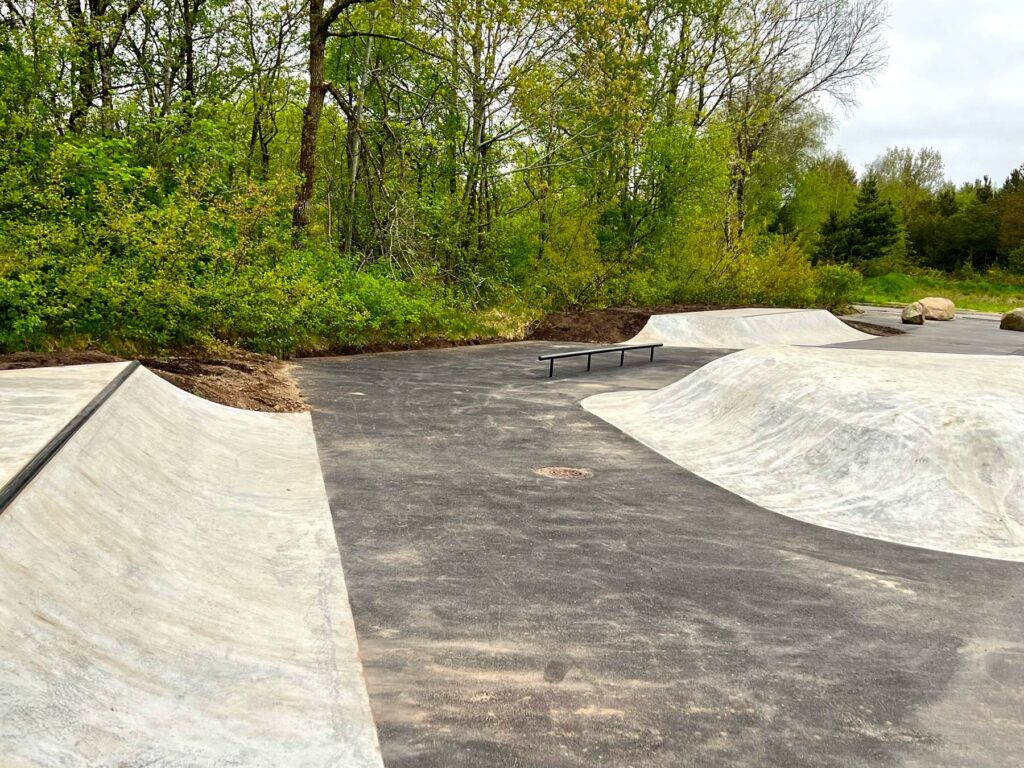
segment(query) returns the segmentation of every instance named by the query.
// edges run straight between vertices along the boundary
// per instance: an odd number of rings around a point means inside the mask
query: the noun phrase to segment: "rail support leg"
[[[650,362],[653,362],[655,348],[652,346],[650,349]]]
[[[620,366],[621,368],[624,364],[624,358],[625,350],[620,351]]]
[[[592,355],[588,354],[587,357],[587,369],[588,373],[591,369],[591,363]]]
[[[553,377],[553,370],[554,360],[553,357],[550,361],[549,372],[549,378]]]

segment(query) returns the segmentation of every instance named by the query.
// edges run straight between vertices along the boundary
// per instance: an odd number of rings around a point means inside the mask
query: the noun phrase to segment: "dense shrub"
[[[620,222],[598,216],[583,201],[564,194],[552,209],[542,230],[527,215],[495,230],[494,247],[504,260],[460,266],[464,279],[455,282],[414,263],[367,265],[357,254],[345,255],[321,237],[294,243],[289,222],[292,178],[226,183],[223,176],[182,168],[171,178],[134,164],[132,147],[123,140],[64,142],[50,151],[44,175],[27,180],[9,165],[0,182],[0,350],[97,346],[125,354],[228,344],[284,355],[412,342],[427,337],[463,338],[490,335],[514,335],[538,310],[609,305],[696,302],[838,307],[848,302],[857,285],[857,273],[845,267],[814,267],[793,237],[752,232],[727,242],[717,221],[721,209],[688,209],[668,217],[640,243],[622,239]],[[702,206],[718,205],[713,186]]]
[[[276,190],[246,187],[221,196],[204,178],[182,179],[176,191],[164,195],[141,176],[127,175],[77,191],[67,185],[79,172],[80,156],[55,169],[51,185],[32,203],[33,216],[9,217],[0,225],[0,350],[97,345],[116,351],[134,352],[228,343],[281,355],[411,341],[428,336],[476,336],[513,331],[515,319],[472,311],[466,302],[437,282],[365,268],[326,245],[294,247]]]
[[[817,303],[826,308],[834,310],[841,310],[848,307],[855,299],[863,283],[863,276],[854,269],[845,265],[823,265],[815,269],[815,275],[817,283]]]
[[[609,303],[632,303],[646,305],[681,303],[742,304],[800,307],[821,306],[836,308],[849,304],[859,286],[860,274],[852,268],[831,266],[813,267],[807,255],[793,238],[773,235],[747,236],[727,247],[716,233],[697,230],[680,238],[670,255],[651,260],[647,265],[630,271],[618,280],[609,282]]]
[[[808,257],[801,249],[796,241],[785,237],[770,237],[757,244],[739,275],[738,293],[740,303],[801,307],[813,304],[816,298],[816,285],[815,272]]]

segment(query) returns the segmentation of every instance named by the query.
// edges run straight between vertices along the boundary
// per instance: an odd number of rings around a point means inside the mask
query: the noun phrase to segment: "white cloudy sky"
[[[889,43],[887,66],[872,83],[863,84],[858,93],[859,105],[848,115],[835,111],[835,128],[829,144],[845,151],[858,171],[888,146],[934,147],[942,153],[948,178],[958,184],[988,174],[1000,185],[1010,171],[1024,163],[1024,0],[890,0],[892,13],[886,35]]]

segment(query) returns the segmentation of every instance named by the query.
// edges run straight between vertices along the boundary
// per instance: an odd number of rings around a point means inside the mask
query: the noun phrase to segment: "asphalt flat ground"
[[[1005,766],[1018,764],[1024,749],[1024,565],[909,548],[812,526],[760,509],[665,460],[578,407],[581,399],[595,392],[664,386],[725,352],[661,349],[653,366],[638,352],[620,369],[615,354],[596,358],[591,374],[582,373],[586,361],[559,361],[553,381],[536,354],[580,345],[528,343],[305,360],[296,368],[301,387],[310,401],[371,700],[388,768],[474,766]],[[533,471],[544,466],[586,467],[594,477],[573,481],[545,479]]]
[[[893,349],[901,351],[999,355],[1024,355],[1024,333],[999,330],[1000,314],[966,311],[958,311],[955,319],[951,321],[928,321],[922,326],[904,325],[901,320],[901,308],[860,306],[860,313],[851,318],[900,329],[906,332],[902,336],[876,338],[836,346],[855,348]]]

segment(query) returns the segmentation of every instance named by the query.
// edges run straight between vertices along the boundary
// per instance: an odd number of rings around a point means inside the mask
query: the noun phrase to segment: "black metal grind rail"
[[[624,365],[625,351],[650,349],[650,362],[654,361],[654,349],[663,346],[662,342],[650,344],[621,345],[564,352],[541,355],[537,358],[542,361],[546,360],[550,362],[549,369],[549,378],[553,376],[554,361],[558,359],[583,356],[587,356],[587,371],[591,371],[591,359],[593,355],[615,352],[620,353],[620,367]]]
[[[84,424],[140,365],[139,361],[133,361],[113,379],[85,406],[29,461],[0,489],[0,513],[4,512],[9,505]]]

